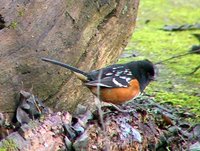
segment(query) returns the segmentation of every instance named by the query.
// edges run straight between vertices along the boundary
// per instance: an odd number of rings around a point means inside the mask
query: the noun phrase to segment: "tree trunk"
[[[86,0],[81,1],[75,0],[18,0],[14,1],[10,0],[1,0],[0,3],[0,111],[7,112],[14,112],[16,96],[20,89],[29,89],[32,87],[35,94],[44,99],[49,104],[56,109],[65,109],[73,110],[77,103],[85,101],[88,97],[87,89],[83,87],[81,83],[70,71],[41,61],[40,57],[47,57],[56,59],[80,68],[86,71],[97,69],[114,62],[128,42],[128,38],[131,36],[135,23],[138,5],[138,0]]]

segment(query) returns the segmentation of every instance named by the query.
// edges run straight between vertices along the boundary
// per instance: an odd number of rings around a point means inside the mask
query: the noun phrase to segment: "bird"
[[[66,64],[56,60],[47,58],[41,58],[42,60],[43,61],[51,63],[68,69],[75,73],[79,79],[83,82],[85,86],[89,88],[92,93],[96,96],[99,96],[100,100],[104,102],[109,103],[116,105],[122,104],[129,101],[133,100],[143,92],[146,87],[151,81],[155,80],[155,68],[153,63],[147,59],[138,61],[132,61],[125,64],[114,64],[97,70],[93,70],[89,72],[86,72],[79,69],[68,64]]]

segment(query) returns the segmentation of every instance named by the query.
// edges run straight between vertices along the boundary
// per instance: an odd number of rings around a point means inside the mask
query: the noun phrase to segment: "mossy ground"
[[[3,143],[4,144],[0,147],[0,151],[16,151],[17,149],[17,147],[14,141],[12,140],[11,140],[7,139],[9,140],[4,140]]]
[[[123,58],[119,60],[120,63],[129,61],[134,60],[138,60],[146,58],[154,62],[154,63],[160,61],[178,54],[183,54],[189,51],[192,45],[199,45],[200,43],[192,34],[200,34],[200,30],[189,30],[185,31],[169,32],[161,30],[165,25],[173,25],[192,24],[196,23],[200,21],[200,5],[199,0],[175,0],[177,1],[171,0],[166,1],[164,0],[141,0],[140,4],[136,28],[134,32],[131,40],[126,49],[126,53],[138,52],[138,57],[127,58]],[[146,90],[147,93],[151,95],[155,95],[156,100],[160,102],[171,102],[175,106],[188,107],[189,111],[190,111],[196,114],[196,119],[193,119],[194,122],[200,122],[200,113],[199,109],[200,107],[200,69],[195,73],[191,75],[188,75],[192,70],[200,64],[200,54],[189,54],[191,55],[184,56],[180,58],[176,58],[157,66],[159,73],[158,71],[157,81],[152,83]]]

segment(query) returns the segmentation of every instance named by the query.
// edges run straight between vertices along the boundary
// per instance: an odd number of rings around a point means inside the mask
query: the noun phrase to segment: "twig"
[[[200,52],[200,49],[196,49],[198,50],[191,51],[186,53],[173,56],[164,60],[160,61],[154,64],[157,65],[155,64],[160,64],[167,61],[171,60],[175,58],[179,58],[183,56],[185,56],[189,54],[195,53],[196,52]]]
[[[106,132],[106,130],[103,118],[103,112],[101,107],[102,107],[100,99],[100,87],[98,84],[97,89],[97,95],[96,102],[98,103],[97,106],[98,111],[101,125],[102,125],[103,134],[106,140],[105,143],[106,148],[104,149],[107,151],[109,150],[109,145],[107,140],[108,138]],[[98,80],[100,84],[102,74],[103,72],[103,70],[100,70],[100,74],[99,72],[98,79]]]
[[[200,70],[200,65],[198,66],[191,72],[188,74],[190,75],[194,74],[199,68]]]
[[[40,114],[42,113],[37,103],[34,95],[32,93],[33,101],[37,109]]]
[[[156,103],[151,100],[148,101],[154,106],[160,109],[169,113],[173,113],[174,112]]]
[[[107,107],[110,108],[108,107],[112,108],[111,107],[120,112],[125,113],[129,113],[135,111],[135,109],[126,110],[120,109],[117,105],[110,103],[105,103],[104,102],[103,107]],[[111,112],[107,112],[105,113],[109,113]]]

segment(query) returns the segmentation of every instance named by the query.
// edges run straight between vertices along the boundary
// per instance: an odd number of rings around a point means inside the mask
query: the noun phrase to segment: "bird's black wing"
[[[88,86],[97,86],[111,88],[124,87],[128,87],[130,82],[133,77],[133,76],[130,70],[124,66],[122,65],[114,65],[116,66],[111,66],[103,69],[92,72],[90,74],[91,77],[95,77],[93,79],[86,83],[84,83]],[[99,75],[101,77],[98,79]]]

